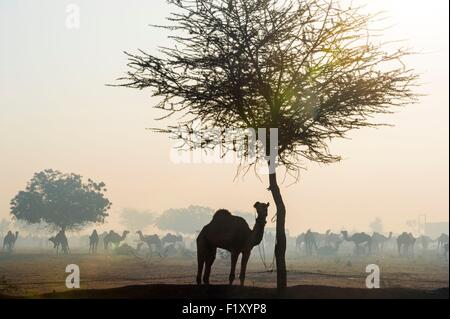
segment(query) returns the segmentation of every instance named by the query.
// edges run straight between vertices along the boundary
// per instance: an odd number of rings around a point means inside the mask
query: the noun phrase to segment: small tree
[[[21,191],[11,200],[11,214],[19,220],[34,224],[45,223],[63,231],[68,230],[77,230],[82,228],[91,223],[103,223],[108,214],[106,213],[112,203],[103,195],[106,190],[104,182],[97,183],[88,178],[88,182],[83,182],[82,176],[75,174],[64,174],[58,171],[49,169],[35,174],[26,187],[25,191]]]
[[[297,178],[304,159],[321,163],[339,162],[340,157],[329,152],[328,143],[332,138],[343,137],[352,129],[378,126],[373,120],[374,115],[390,113],[392,107],[416,102],[413,90],[417,76],[399,60],[410,52],[400,49],[389,52],[384,44],[375,42],[375,32],[368,27],[374,16],[362,14],[359,8],[339,5],[338,1],[324,0],[168,0],[178,9],[168,18],[170,25],[162,27],[173,32],[171,37],[177,46],[161,49],[161,56],[154,56],[141,51],[137,54],[127,53],[129,58],[129,70],[121,85],[136,89],[152,88],[154,96],[162,98],[157,108],[172,114],[186,115],[180,125],[190,132],[195,131],[197,121],[200,128],[233,129],[278,129],[277,165],[285,168],[287,173]],[[276,245],[277,287],[286,288],[285,252],[286,248],[285,223],[286,211],[274,169],[269,169],[269,185],[276,207]],[[216,139],[195,140],[182,134],[174,134],[189,149],[197,148],[208,149],[214,146]],[[234,136],[229,141],[220,139],[219,143],[233,145],[238,137]],[[161,132],[178,132],[177,126],[170,126]],[[224,151],[236,151],[232,146]],[[275,163],[269,160],[269,168]]]

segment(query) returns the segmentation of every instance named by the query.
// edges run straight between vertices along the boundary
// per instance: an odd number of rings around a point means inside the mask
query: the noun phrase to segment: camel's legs
[[[244,285],[246,270],[247,265],[250,255],[250,251],[246,252],[243,252],[241,262],[240,279],[240,283],[242,287]]]
[[[229,284],[232,285],[235,278],[235,272],[237,260],[238,260],[239,252],[233,251],[231,254],[231,268],[229,278]]]
[[[197,255],[198,269],[197,276],[196,280],[197,284],[201,284],[201,277],[203,270],[203,268],[205,261],[204,253],[197,249]]]
[[[216,248],[212,248],[214,249],[208,249],[206,254],[205,263],[205,270],[204,274],[203,279],[204,284],[208,285],[209,283],[209,278],[211,270],[211,268],[216,256]]]

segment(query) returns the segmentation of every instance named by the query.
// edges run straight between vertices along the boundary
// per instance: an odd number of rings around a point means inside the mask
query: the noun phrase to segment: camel
[[[156,250],[156,251],[160,252],[161,250],[162,244],[160,239],[158,235],[143,235],[142,231],[138,230],[140,231],[135,232],[139,235],[140,240],[146,244],[151,252],[153,251],[153,245],[155,246]]]
[[[62,229],[57,235],[49,238],[49,241],[51,241],[56,249],[56,255],[59,255],[59,249],[61,245],[62,254],[67,255],[71,252],[70,251],[67,238],[65,235],[65,233]]]
[[[417,238],[417,244],[418,242],[421,246],[423,250],[428,250],[429,245],[435,241],[431,238],[425,235],[423,235]]]
[[[342,240],[340,240],[336,242],[335,243],[324,246],[317,248],[317,255],[322,256],[336,256],[339,249],[339,247],[342,242]]]
[[[392,238],[392,232],[390,232],[388,236],[385,236],[377,232],[372,233],[371,242],[372,248],[371,246],[372,251],[382,252],[384,247],[384,244],[389,240]]]
[[[97,248],[99,240],[99,236],[96,230],[94,229],[92,233],[89,237],[89,253],[93,253],[93,254],[97,253]]]
[[[182,236],[180,235],[174,235],[170,233],[167,233],[161,240],[161,242],[163,247],[167,244],[169,245],[173,244],[174,245],[178,242],[182,242],[183,240]]]
[[[445,244],[449,242],[449,236],[447,234],[443,233],[436,239],[437,243],[437,249],[444,248]]]
[[[301,233],[301,234],[297,236],[296,241],[296,249],[300,251],[301,246],[304,242],[305,244],[305,233]]]
[[[449,258],[449,243],[445,243],[444,246],[444,256],[446,260],[447,262]]]
[[[229,278],[229,284],[232,285],[235,278],[235,268],[239,256],[242,252],[240,276],[240,285],[244,285],[247,264],[253,247],[261,243],[264,233],[264,229],[268,212],[269,203],[266,204],[257,202],[252,206],[256,209],[257,217],[253,229],[251,229],[243,217],[233,216],[228,210],[220,209],[215,213],[210,223],[204,226],[197,238],[197,251],[198,269],[196,281],[200,285],[204,265],[205,267],[203,278],[203,283],[208,285],[211,268],[216,256],[217,248],[225,249],[231,253],[231,268]]]
[[[360,255],[362,250],[362,244],[366,244],[367,249],[368,248],[367,252],[367,256],[371,254],[371,236],[363,232],[354,234],[350,237],[348,237],[348,233],[347,231],[343,231],[341,232],[345,241],[352,241],[355,245],[355,253],[356,255]]]
[[[316,251],[317,249],[316,237],[315,234],[319,234],[317,233],[313,233],[310,228],[306,233],[305,236],[305,245],[306,253],[309,257],[310,256],[313,254],[313,247]]]
[[[19,233],[17,230],[14,235],[11,231],[8,231],[7,235],[4,237],[3,246],[3,250],[8,252],[12,252],[13,249],[16,241],[18,237]]]
[[[332,230],[327,230],[325,234],[326,235],[325,240],[325,246],[336,245],[338,242],[340,245],[341,241],[342,243],[341,234],[337,234],[330,231]]]
[[[114,247],[115,245],[115,247],[119,246],[120,242],[125,240],[126,236],[130,233],[127,230],[123,231],[122,235],[120,235],[112,230],[104,237],[103,242],[104,240],[104,249],[107,250],[110,243]]]
[[[416,241],[416,239],[412,234],[412,233],[403,232],[402,234],[398,236],[397,241],[398,252],[399,256],[413,257],[414,255],[414,245]],[[403,252],[402,250],[403,247]]]

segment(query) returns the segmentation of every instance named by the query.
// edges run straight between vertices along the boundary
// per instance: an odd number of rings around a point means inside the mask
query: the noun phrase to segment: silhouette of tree
[[[34,174],[33,178],[29,182],[26,187],[25,191],[21,191],[11,200],[11,214],[15,216],[18,220],[27,222],[33,224],[40,224],[45,223],[64,232],[66,230],[78,230],[91,223],[103,223],[108,214],[106,213],[111,205],[110,201],[103,195],[106,190],[104,182],[97,183],[89,179],[84,183],[81,176],[73,173],[65,174],[55,170],[48,169]]]
[[[165,211],[155,220],[155,224],[159,229],[164,230],[170,230],[187,234],[194,234],[198,231],[202,229],[205,224],[209,223],[214,212],[213,208],[192,205],[186,208],[172,208]]]
[[[377,127],[383,124],[373,121],[374,115],[390,113],[393,107],[416,102],[417,96],[413,91],[418,77],[402,63],[401,58],[412,53],[407,49],[388,50],[389,46],[376,40],[380,32],[369,27],[377,15],[364,15],[359,8],[338,5],[338,1],[324,0],[168,0],[176,9],[168,18],[170,25],[160,27],[172,32],[171,38],[176,45],[171,48],[160,48],[159,57],[140,51],[136,54],[126,53],[129,59],[127,75],[121,79],[119,86],[140,89],[153,88],[153,96],[162,98],[155,108],[167,111],[166,117],[184,115],[179,124],[155,131],[169,133],[171,137],[180,140],[185,149],[211,149],[218,145],[225,145],[223,152],[236,151],[235,143],[239,136],[234,135],[219,140],[206,138],[199,141],[189,135],[179,133],[181,128],[190,133],[201,129],[214,128],[223,132],[227,129],[240,129],[277,128],[276,164],[285,168],[285,173],[291,175],[297,180],[305,160],[328,164],[339,161],[340,157],[329,152],[328,144],[331,139],[345,137],[348,131],[364,127]],[[265,163],[269,165],[269,187],[277,208],[276,230],[276,247],[277,285],[281,290],[286,286],[285,254],[286,248],[285,219],[286,211],[271,158]],[[251,154],[247,151],[242,154],[245,161]],[[267,146],[262,153],[271,154]],[[249,161],[245,167],[256,163]]]

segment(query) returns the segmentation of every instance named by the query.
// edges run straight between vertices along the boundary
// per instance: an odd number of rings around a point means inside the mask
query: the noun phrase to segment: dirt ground
[[[180,285],[177,291],[183,291],[187,298],[191,291],[187,287],[195,283],[196,263],[195,258],[155,257],[146,262],[145,257],[111,255],[101,253],[95,256],[75,252],[69,256],[56,256],[52,254],[40,254],[29,252],[18,252],[12,255],[0,255],[0,294],[30,297],[46,294],[52,294],[45,297],[65,296],[57,294],[68,291],[65,285],[66,274],[65,269],[68,264],[75,264],[80,267],[81,289],[107,289],[127,286],[152,285],[153,290],[159,287],[162,297],[165,291],[171,297],[170,289],[155,285]],[[365,284],[367,273],[365,272],[367,264],[377,264],[380,268],[381,288],[390,288],[390,292],[400,289],[409,297],[407,288],[428,293],[441,288],[448,288],[439,291],[448,297],[449,275],[448,262],[431,254],[430,256],[419,256],[413,259],[400,258],[395,256],[367,257],[342,256],[338,257],[297,257],[287,259],[288,281],[292,293],[288,297],[308,297],[308,292],[314,291],[314,287],[326,286],[328,298],[340,290],[332,287],[353,288],[351,296],[363,296],[367,290]],[[248,267],[246,282],[247,289],[257,289],[242,295],[260,296],[257,288],[274,288],[276,284],[276,273],[267,271],[258,256],[254,256]],[[226,261],[218,259],[214,264],[210,280],[212,285],[226,285],[228,278],[229,267]],[[123,293],[125,298],[134,294],[122,287],[122,290],[112,290],[118,293]],[[147,291],[142,296],[152,297],[158,296]],[[194,288],[200,294],[205,293],[204,288]],[[75,296],[76,292],[71,291],[66,297]],[[135,292],[140,290],[136,287]]]

